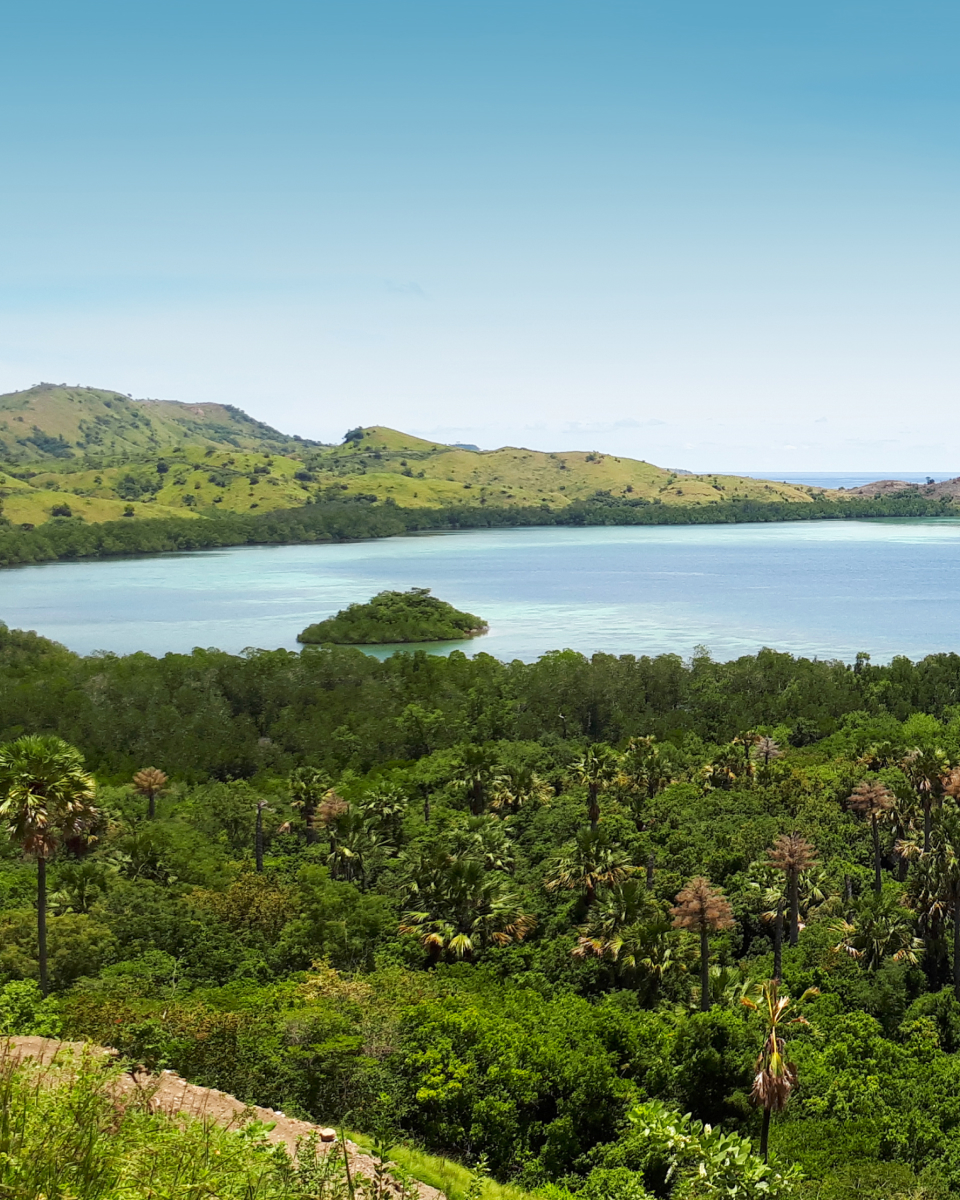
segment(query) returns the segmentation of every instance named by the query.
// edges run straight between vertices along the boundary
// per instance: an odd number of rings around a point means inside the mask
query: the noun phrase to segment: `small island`
[[[482,619],[472,614],[456,610],[453,606],[431,595],[429,588],[414,588],[406,592],[383,591],[364,604],[353,604],[327,619],[309,626],[298,635],[298,642],[306,644],[336,644],[355,645],[432,642],[459,640],[487,633],[488,626]]]

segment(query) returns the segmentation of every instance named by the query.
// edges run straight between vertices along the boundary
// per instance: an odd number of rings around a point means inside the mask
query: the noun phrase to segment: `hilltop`
[[[212,403],[188,404],[162,400],[137,400],[111,390],[41,383],[26,390],[0,395],[0,458],[10,463],[29,462],[50,458],[65,460],[80,457],[109,457],[157,451],[175,447],[194,446],[281,451],[297,446],[302,440],[281,433],[232,406]]]

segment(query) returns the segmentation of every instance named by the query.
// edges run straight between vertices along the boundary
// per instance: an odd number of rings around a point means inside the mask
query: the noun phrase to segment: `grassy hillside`
[[[68,460],[84,456],[106,457],[151,452],[189,445],[260,449],[281,451],[297,446],[299,439],[284,435],[233,407],[219,404],[182,404],[174,401],[138,400],[107,390],[42,383],[26,390],[0,396],[0,458],[10,463],[34,461],[49,458]]]
[[[618,500],[643,500],[670,506],[702,506],[738,500],[808,504],[824,490],[729,476],[681,474],[625,457],[586,451],[553,453],[510,447],[489,451],[472,451],[427,441],[381,426],[355,430],[342,445],[331,447],[284,437],[229,408],[132,401],[116,393],[42,388],[0,399],[0,438],[9,451],[12,403],[22,406],[24,430],[0,480],[4,516],[15,524],[40,524],[65,505],[86,521],[260,511],[295,508],[319,500],[363,498],[393,502],[404,508],[479,507],[544,507],[557,511],[600,494]],[[93,443],[88,418],[99,405],[115,425],[97,425],[109,442]],[[57,452],[37,459],[37,447],[52,448]],[[29,466],[22,457],[34,453]]]

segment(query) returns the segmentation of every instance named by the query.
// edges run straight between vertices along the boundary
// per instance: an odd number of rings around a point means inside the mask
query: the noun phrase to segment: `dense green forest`
[[[683,1200],[686,1196],[947,1197],[960,1189],[960,654],[848,666],[765,651],[736,661],[550,653],[534,664],[406,652],[381,662],[353,649],[79,657],[33,634],[1,630],[0,674],[0,1031],[88,1037],[139,1061],[287,1112],[368,1129],[461,1159],[552,1200]],[[39,928],[46,927],[45,971],[40,968]]]
[[[807,504],[745,500],[720,501],[697,507],[674,507],[643,499],[621,499],[599,492],[591,498],[554,511],[548,506],[403,508],[389,499],[381,504],[375,495],[360,494],[348,499],[325,498],[296,508],[249,514],[228,512],[213,518],[190,519],[170,517],[146,521],[120,520],[88,523],[76,516],[57,517],[35,527],[14,526],[0,518],[0,567],[82,558],[216,548],[239,545],[338,541],[391,536],[418,531],[554,525],[558,526],[701,524],[870,518],[952,516],[956,511],[949,499],[931,499],[912,493],[837,501],[819,498]]]
[[[487,624],[478,616],[457,610],[451,605],[430,594],[430,589],[414,588],[406,592],[386,591],[379,593],[366,603],[350,605],[333,616],[310,626],[298,635],[297,642],[314,645],[327,644],[345,645],[384,644],[461,640],[487,631]]]

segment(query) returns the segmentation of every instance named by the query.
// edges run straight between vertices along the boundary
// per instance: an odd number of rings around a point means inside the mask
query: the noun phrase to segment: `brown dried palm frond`
[[[133,783],[138,792],[146,796],[157,795],[166,785],[169,777],[162,771],[153,767],[146,767],[135,773],[133,777]]]
[[[781,834],[776,839],[768,857],[770,864],[790,876],[796,876],[814,866],[817,861],[813,846],[799,834]]]
[[[731,928],[734,924],[731,906],[721,890],[713,888],[707,877],[699,876],[693,879],[678,893],[675,906],[670,909],[674,928],[695,931],[703,930],[718,931]]]
[[[870,818],[883,818],[894,808],[895,798],[891,791],[881,782],[877,780],[862,780],[856,786],[848,798],[849,807],[858,814]]]

